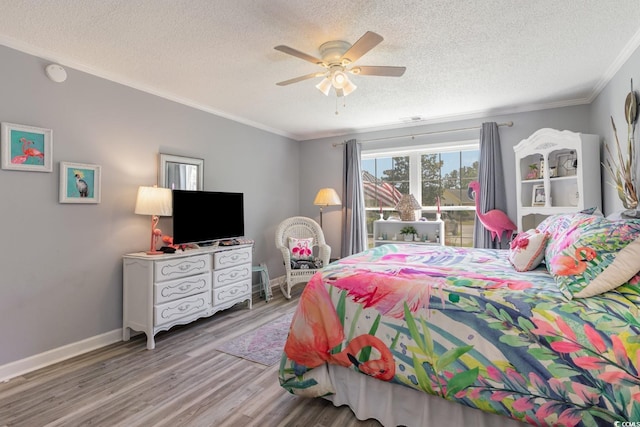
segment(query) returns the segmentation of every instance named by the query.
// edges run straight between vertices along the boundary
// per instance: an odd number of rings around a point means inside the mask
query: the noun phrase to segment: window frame
[[[480,151],[479,139],[470,139],[466,140],[398,147],[370,148],[363,147],[361,154],[361,162],[378,158],[399,157],[409,157],[409,194],[413,194],[417,200],[422,201],[422,178],[421,161],[422,155],[439,154],[452,152],[473,151]],[[460,206],[440,206],[440,211],[452,211],[456,212],[465,211],[475,211],[475,206]],[[437,212],[437,206],[423,205],[421,207],[422,211],[433,213]],[[374,207],[365,207],[365,212],[375,212],[380,208]],[[387,207],[385,210],[390,211]]]
[[[394,157],[409,156],[409,193],[414,195],[418,201],[422,200],[422,186],[420,165],[422,154],[440,154],[446,152],[454,152],[479,150],[479,139],[468,140],[449,142],[428,144],[406,147],[394,147],[367,149],[363,146],[361,154],[361,161],[373,159],[381,157]],[[453,206],[449,207],[441,207],[441,210],[475,210],[475,207],[463,206]],[[437,206],[422,206],[422,211],[436,211]],[[365,211],[377,210],[379,208],[373,207],[365,207]]]

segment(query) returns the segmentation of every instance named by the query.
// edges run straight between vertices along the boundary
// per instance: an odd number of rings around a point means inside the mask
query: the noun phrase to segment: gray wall
[[[0,252],[0,365],[121,328],[122,324],[122,254],[148,249],[150,217],[133,214],[137,186],[156,184],[158,152],[204,158],[204,190],[244,191],[246,235],[255,240],[254,263],[266,262],[273,275],[283,274],[282,259],[274,250],[273,237],[277,223],[284,218],[298,214],[299,143],[292,140],[222,118],[69,68],[67,81],[61,84],[51,82],[43,73],[48,61],[0,46],[1,79],[0,84],[0,121],[53,129],[54,173],[0,170],[0,234],[2,241]],[[59,161],[102,165],[102,202],[96,205],[58,204]],[[161,218],[160,229],[171,235],[171,221]]]
[[[48,80],[43,72],[47,61],[0,46],[0,60],[3,78],[0,82],[0,121],[50,128],[54,131],[54,173],[41,173],[0,170],[0,225],[4,244],[0,250],[0,366],[78,341],[121,328],[122,254],[147,249],[149,218],[133,214],[137,186],[155,184],[158,152],[205,158],[205,190],[240,191],[245,193],[246,234],[256,241],[254,263],[267,262],[271,278],[284,274],[281,257],[273,248],[273,234],[280,219],[299,214],[319,219],[319,209],[312,203],[318,188],[333,187],[342,194],[342,147],[332,145],[354,137],[359,140],[409,134],[407,128],[308,141],[299,143],[68,68],[69,79],[61,85]],[[415,127],[413,133],[480,125],[483,121],[514,122],[513,128],[500,128],[508,200],[508,216],[516,218],[514,146],[539,128],[548,127],[602,135],[607,140],[611,138],[609,115],[613,115],[623,141],[626,137],[623,107],[631,77],[640,83],[640,54],[637,50],[591,105],[496,116]],[[97,205],[58,204],[58,165],[60,161],[100,164],[103,168],[102,203]],[[341,208],[326,207],[323,214],[324,230],[335,257],[340,256]],[[421,143],[475,139],[478,131],[444,134],[414,141]],[[606,214],[622,208],[614,190],[604,184],[604,207]],[[171,232],[166,218],[159,223],[164,232]]]
[[[633,79],[635,91],[640,92],[640,49],[637,49],[629,59],[620,69],[591,105],[590,116],[591,132],[600,135],[610,147],[615,156],[616,151],[615,144],[615,138],[611,123],[611,117],[614,120],[621,146],[626,150],[626,143],[628,135],[627,124],[625,120],[624,107],[626,98],[631,89],[631,80]],[[613,213],[624,209],[622,203],[618,197],[616,191],[611,185],[612,179],[603,171],[603,182],[602,187],[604,192],[603,207],[606,213]],[[640,147],[638,143],[638,131],[635,135],[636,143],[636,150]],[[605,161],[604,149],[601,159]],[[636,158],[636,169],[640,163]]]

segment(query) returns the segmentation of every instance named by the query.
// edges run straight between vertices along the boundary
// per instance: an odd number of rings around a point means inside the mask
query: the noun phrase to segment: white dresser
[[[189,323],[199,318],[210,316],[218,311],[229,308],[236,304],[246,301],[250,310],[252,305],[252,245],[238,245],[202,248],[155,256],[147,255],[143,252],[128,254],[123,257],[123,341],[129,340],[131,330],[143,332],[147,335],[147,349],[155,348],[154,335],[160,331],[167,330],[176,325]]]

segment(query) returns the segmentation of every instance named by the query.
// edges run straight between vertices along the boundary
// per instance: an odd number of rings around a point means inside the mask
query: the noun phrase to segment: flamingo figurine
[[[480,185],[478,181],[471,181],[468,190],[469,197],[475,200],[476,213],[480,222],[485,228],[491,232],[492,241],[496,239],[501,240],[504,232],[508,232],[507,237],[511,237],[516,230],[517,232],[517,227],[502,210],[494,209],[484,213],[481,212],[480,203]]]

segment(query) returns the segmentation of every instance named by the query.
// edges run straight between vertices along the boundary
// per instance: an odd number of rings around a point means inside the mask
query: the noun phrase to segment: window
[[[475,203],[468,195],[467,191],[470,181],[478,179],[479,151],[477,140],[452,144],[415,148],[410,151],[392,150],[363,152],[362,157],[363,182],[369,239],[369,246],[373,245],[373,221],[383,218],[399,217],[399,213],[395,211],[395,205],[403,194],[413,194],[422,206],[422,215],[431,221],[435,219],[439,201],[442,217],[445,222],[445,244],[449,246],[473,246],[473,228],[475,216]]]

